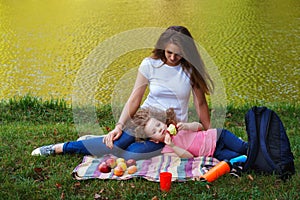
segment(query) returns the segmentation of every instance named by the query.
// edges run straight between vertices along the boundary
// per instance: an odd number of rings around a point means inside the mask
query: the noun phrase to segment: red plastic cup
[[[168,172],[161,172],[160,175],[160,187],[161,191],[167,192],[169,191],[171,187],[172,173]]]

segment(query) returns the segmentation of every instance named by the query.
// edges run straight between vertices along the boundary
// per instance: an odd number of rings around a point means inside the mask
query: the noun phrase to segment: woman
[[[122,140],[122,135],[125,122],[132,117],[140,106],[143,96],[148,85],[150,90],[149,94],[141,107],[155,106],[166,110],[167,108],[171,107],[175,108],[176,116],[180,121],[186,122],[188,118],[188,104],[191,91],[193,95],[194,105],[204,130],[210,128],[210,119],[208,107],[205,94],[209,94],[213,87],[212,81],[206,71],[202,60],[191,35],[187,28],[180,26],[171,26],[161,35],[153,51],[153,55],[149,58],[144,59],[139,68],[134,88],[126,104],[114,129],[108,135],[104,137],[103,141],[109,148],[113,148],[114,142],[118,140]],[[148,149],[151,151],[161,147],[160,146],[149,143]],[[149,146],[155,147],[151,150]],[[140,148],[133,148],[138,151]]]
[[[212,81],[206,71],[202,60],[191,35],[187,28],[180,26],[171,26],[162,33],[155,46],[152,56],[143,60],[139,68],[134,87],[130,96],[124,107],[119,119],[114,129],[105,136],[87,140],[65,143],[55,148],[59,148],[65,153],[79,153],[97,155],[101,155],[112,152],[117,153],[117,151],[126,151],[121,154],[125,157],[131,157],[137,159],[141,159],[150,157],[159,154],[161,149],[165,144],[161,142],[157,143],[147,140],[143,142],[136,142],[134,137],[130,132],[124,130],[125,124],[135,114],[139,107],[146,108],[144,107],[154,106],[165,110],[170,107],[174,107],[177,118],[185,123],[188,119],[188,105],[191,91],[193,95],[194,105],[203,129],[208,129],[210,126],[210,119],[208,107],[205,94],[209,94],[213,87]],[[40,149],[43,153],[36,149],[35,154],[47,154],[53,150],[53,147]],[[149,94],[141,106],[143,96],[146,90],[149,85]]]

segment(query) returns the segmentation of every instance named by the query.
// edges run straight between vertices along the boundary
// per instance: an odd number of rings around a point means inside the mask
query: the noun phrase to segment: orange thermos
[[[202,176],[200,178],[201,181],[213,182],[221,176],[225,174],[230,172],[231,168],[231,166],[230,162],[226,161],[222,161],[220,162],[212,168],[206,173]]]
[[[220,162],[208,171],[207,173],[200,177],[200,180],[203,181],[212,182],[219,178],[221,176],[225,174],[230,172],[233,164],[239,162],[243,163],[247,160],[247,156],[246,155],[242,155],[227,161],[229,160],[225,160]]]

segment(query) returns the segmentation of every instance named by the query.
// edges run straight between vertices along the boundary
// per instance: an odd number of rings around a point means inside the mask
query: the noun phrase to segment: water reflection
[[[204,47],[219,68],[226,90],[228,101],[236,104],[255,101],[276,102],[286,101],[299,102],[299,73],[299,10],[300,2],[295,0],[259,1],[192,1],[179,1],[175,3],[168,1],[143,1],[133,2],[124,0],[106,1],[75,1],[71,0],[57,1],[0,1],[0,52],[0,76],[1,98],[5,99],[18,95],[30,94],[45,98],[63,98],[71,102],[74,81],[84,61],[94,49],[106,39],[124,31],[145,27],[165,27],[175,24],[185,25],[191,30],[196,41]],[[103,72],[97,86],[96,100],[102,102],[110,102],[114,88],[124,73],[138,66],[142,58],[150,54],[150,50],[147,49],[125,55],[115,60],[108,69]]]

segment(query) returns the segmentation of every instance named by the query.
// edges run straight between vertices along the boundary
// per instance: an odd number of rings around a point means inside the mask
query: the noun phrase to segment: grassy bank
[[[289,181],[283,182],[274,176],[266,176],[251,174],[255,179],[251,180],[245,173],[241,178],[235,178],[227,174],[208,186],[200,182],[173,183],[171,192],[167,193],[160,192],[158,183],[154,183],[143,179],[134,179],[125,181],[91,180],[78,182],[71,177],[71,171],[83,160],[81,155],[72,155],[45,157],[33,157],[29,154],[35,148],[42,145],[77,139],[79,135],[73,122],[72,109],[62,100],[44,101],[40,99],[26,96],[18,99],[0,102],[0,119],[1,127],[0,132],[1,140],[0,199],[95,199],[138,199],[151,199],[155,196],[159,199],[281,199],[299,199],[300,183],[299,171],[300,167],[300,136],[299,132],[300,112],[300,106],[288,104],[269,105],[281,118],[285,126],[295,158],[295,165],[297,172]],[[244,115],[251,105],[239,106],[241,107],[227,106],[227,116],[224,126],[246,140],[244,121]],[[97,109],[97,116],[100,126],[106,131],[114,125],[110,107],[104,106]]]

